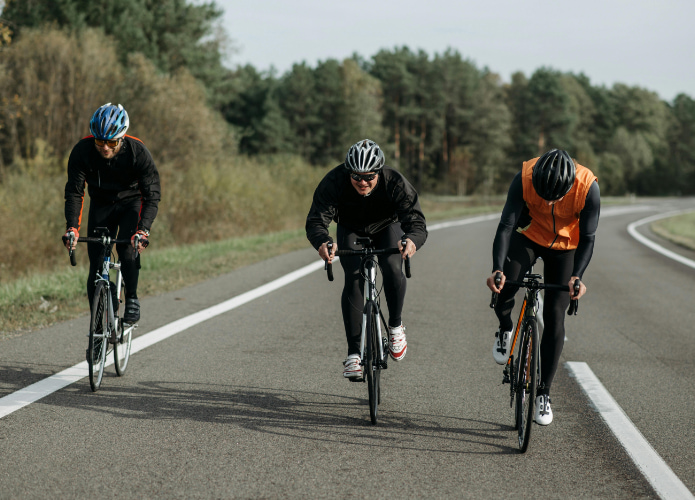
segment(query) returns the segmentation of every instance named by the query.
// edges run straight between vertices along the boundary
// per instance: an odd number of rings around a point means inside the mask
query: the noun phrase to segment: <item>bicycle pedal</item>
[[[362,382],[364,381],[362,377],[351,377],[353,378],[349,378],[347,379],[351,382]]]

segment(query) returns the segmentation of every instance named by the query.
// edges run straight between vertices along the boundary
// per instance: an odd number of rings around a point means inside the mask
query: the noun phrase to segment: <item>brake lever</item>
[[[570,306],[568,309],[568,315],[576,315],[578,311],[578,299],[575,300],[573,299],[570,304]],[[573,286],[574,296],[578,296],[580,289],[580,280],[576,279]]]
[[[490,308],[495,308],[496,306],[499,294],[496,292],[492,292],[491,300],[490,304]],[[497,272],[495,275],[495,284],[498,289],[501,282],[501,276],[502,276],[501,272]]]
[[[407,278],[411,278],[410,256],[406,256],[405,261],[405,273]],[[401,241],[402,251],[405,251],[407,244],[407,239],[404,237]]]
[[[332,282],[334,279],[332,268],[332,264],[327,261],[326,259],[324,269],[326,270],[327,274],[328,280]],[[327,245],[327,249],[330,256],[333,247],[333,243],[329,242]]]

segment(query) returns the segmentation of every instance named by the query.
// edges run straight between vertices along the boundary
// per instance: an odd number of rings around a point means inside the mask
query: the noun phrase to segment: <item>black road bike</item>
[[[381,401],[380,378],[381,371],[387,369],[388,350],[387,325],[382,312],[380,302],[380,290],[377,286],[378,255],[397,254],[401,252],[398,248],[374,249],[372,240],[367,237],[358,237],[355,243],[364,247],[360,250],[345,249],[336,251],[336,256],[361,256],[360,273],[364,280],[364,296],[365,302],[363,311],[360,346],[360,356],[363,373],[362,378],[349,379],[355,381],[367,381],[371,423],[376,426],[378,419],[378,406]],[[410,257],[405,258],[405,273],[407,278],[411,278],[410,265]],[[333,281],[332,264],[326,263],[325,267],[329,281]],[[404,249],[406,245],[405,238],[401,243]],[[328,250],[330,252],[333,245],[329,243]]]
[[[524,453],[528,447],[534,415],[535,400],[541,377],[540,350],[541,334],[538,313],[541,302],[539,295],[540,290],[552,290],[569,292],[569,286],[541,283],[542,275],[533,273],[532,267],[519,282],[507,280],[504,285],[517,286],[526,290],[514,334],[509,357],[503,371],[503,383],[510,383],[510,405],[514,410],[515,427],[518,431],[518,444],[520,452]],[[567,315],[576,315],[578,310],[578,300],[571,300]],[[493,291],[490,307],[494,308],[497,302],[498,294]],[[577,278],[573,286],[575,295],[579,294],[580,282]],[[495,280],[497,287],[501,281],[501,273],[497,273]]]

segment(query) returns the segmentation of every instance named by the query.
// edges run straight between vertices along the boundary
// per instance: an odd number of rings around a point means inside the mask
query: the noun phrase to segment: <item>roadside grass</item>
[[[140,296],[154,295],[181,288],[281,254],[309,247],[304,230],[300,228],[262,235],[233,238],[217,241],[155,249],[148,249],[143,258],[138,291]],[[89,313],[86,292],[86,282],[88,270],[88,262],[85,247],[78,247],[77,266],[71,268],[65,251],[65,265],[52,272],[35,273],[27,277],[0,284],[0,340],[18,336],[29,331]],[[498,211],[502,208],[504,197],[477,198],[471,196],[466,198],[422,196],[421,206],[429,222]]]
[[[656,234],[674,243],[689,249],[695,250],[695,212],[684,214],[653,222],[650,226],[651,230]]]

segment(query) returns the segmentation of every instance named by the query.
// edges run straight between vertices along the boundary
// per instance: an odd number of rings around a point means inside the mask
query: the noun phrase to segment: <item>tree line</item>
[[[118,95],[157,158],[171,159],[183,170],[202,158],[240,154],[252,157],[281,153],[296,155],[321,168],[341,162],[349,145],[368,136],[384,146],[388,163],[404,172],[421,190],[444,194],[489,194],[503,192],[522,162],[554,147],[564,149],[598,175],[603,194],[695,194],[695,101],[683,93],[669,103],[647,89],[618,83],[609,88],[592,84],[587,76],[542,67],[528,77],[519,71],[506,83],[489,68],[480,68],[453,49],[432,55],[404,47],[382,50],[367,60],[358,55],[342,61],[330,59],[311,66],[301,62],[280,76],[275,70],[260,71],[249,64],[231,69],[223,65],[229,40],[218,24],[222,12],[214,2],[193,4],[180,0],[6,0],[0,32],[0,170],[37,154],[40,145],[63,158],[85,129],[85,121],[106,96]]]

